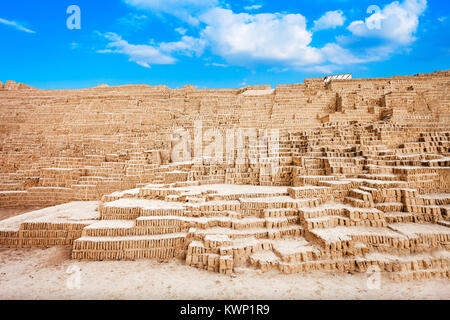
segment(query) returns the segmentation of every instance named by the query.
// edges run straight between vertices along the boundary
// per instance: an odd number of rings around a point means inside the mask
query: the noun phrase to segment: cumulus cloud
[[[134,62],[141,66],[148,68],[155,64],[160,65],[169,64],[173,64],[178,60],[171,55],[175,53],[191,56],[194,54],[200,55],[204,47],[204,41],[201,39],[197,39],[184,35],[180,41],[172,42],[164,42],[157,44],[131,44],[115,33],[110,32],[103,34],[99,34],[108,41],[105,49],[97,51],[100,53],[113,53],[126,55],[130,61]]]
[[[194,55],[199,56],[202,54],[204,49],[206,45],[206,41],[204,39],[191,37],[192,36],[183,36],[180,41],[172,42],[163,42],[159,44],[159,48],[162,52],[173,53],[177,53],[192,57]]]
[[[20,24],[14,21],[12,21],[0,18],[0,23],[3,24],[10,26],[18,30],[28,33],[32,33],[32,34],[36,33],[36,32],[30,29],[26,28]]]
[[[338,10],[334,11],[329,11],[327,12],[321,17],[318,20],[314,21],[314,26],[313,31],[316,31],[328,29],[335,29],[336,27],[343,26],[346,19],[342,11],[341,10]]]
[[[374,13],[364,21],[360,20],[354,21],[349,25],[348,30],[354,35],[360,37],[373,38],[377,38],[390,41],[394,43],[403,44],[408,44],[416,40],[415,35],[419,22],[419,18],[424,12],[427,6],[427,0],[405,0],[401,3],[396,1],[387,5],[381,10]]]
[[[170,56],[164,53],[156,47],[152,45],[137,45],[131,44],[124,40],[118,35],[112,32],[103,34],[104,38],[108,40],[107,49],[97,51],[100,53],[114,53],[123,54],[129,57],[129,61],[132,61],[144,67],[149,68],[151,64],[173,64],[176,60]]]
[[[239,65],[244,65],[256,62],[268,62],[295,65],[303,65],[321,62],[320,50],[309,46],[312,39],[312,33],[306,30],[306,18],[300,14],[259,14],[235,13],[229,9],[215,8],[200,16],[199,20],[206,24],[200,35],[209,42],[214,52],[229,62]]]
[[[321,50],[325,57],[328,62],[336,65],[355,64],[363,63],[367,62],[371,59],[367,57],[363,58],[355,56],[350,50],[343,48],[337,44],[331,43],[324,46]]]

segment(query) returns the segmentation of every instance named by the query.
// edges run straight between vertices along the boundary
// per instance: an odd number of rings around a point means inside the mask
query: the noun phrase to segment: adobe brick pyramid
[[[0,221],[0,247],[43,247],[55,245],[71,245],[73,259],[93,260],[156,259],[181,258],[190,266],[228,274],[250,267],[292,273],[314,270],[338,270],[344,272],[380,271],[397,281],[428,277],[450,277],[450,71],[391,78],[336,80],[326,83],[321,78],[307,79],[302,84],[271,86],[253,86],[237,89],[195,89],[192,85],[177,89],[139,85],[113,87],[103,86],[80,90],[40,90],[9,81],[0,87],[0,136],[1,142],[0,207],[35,206],[53,206]],[[210,131],[222,134],[244,129],[256,129],[257,137],[244,145],[245,155],[259,154],[260,149],[269,150],[267,161],[237,161],[237,153],[226,154],[233,161],[215,162],[208,157],[194,158],[194,149],[188,149],[188,161],[176,162],[174,156],[174,131],[184,128],[191,140],[195,140],[200,122],[203,148],[211,142]],[[277,131],[278,152],[273,156],[270,143],[262,138],[264,130]],[[272,165],[274,159],[278,163],[275,171]]]

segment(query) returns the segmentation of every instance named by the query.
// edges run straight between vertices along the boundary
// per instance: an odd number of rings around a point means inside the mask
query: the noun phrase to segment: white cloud
[[[308,46],[312,39],[312,33],[306,30],[306,18],[300,14],[252,14],[242,13],[236,14],[231,10],[219,8],[214,8],[198,18],[207,25],[201,32],[201,36],[208,41],[214,52],[229,62],[238,65],[246,65],[255,62],[278,63],[298,66],[321,62],[320,50]]]
[[[212,66],[225,68],[229,66],[225,64],[218,63],[212,62],[214,63],[206,63],[205,66]]]
[[[180,28],[176,28],[175,31],[180,34],[183,35],[185,35],[187,31],[185,28],[178,27]]]
[[[194,38],[190,36],[183,36],[180,41],[172,42],[165,42],[158,44],[161,51],[169,53],[179,53],[187,56],[191,56],[194,54],[198,56],[202,54],[204,49],[206,45],[206,40],[198,38]]]
[[[170,56],[163,53],[157,47],[150,45],[136,45],[130,44],[125,40],[124,40],[118,35],[114,33],[107,33],[103,35],[106,39],[110,41],[107,45],[107,49],[98,51],[98,52],[103,53],[116,53],[123,54],[129,57],[129,61],[132,61],[144,67],[149,68],[151,64],[173,64],[176,60]]]
[[[439,22],[443,22],[447,20],[447,17],[445,16],[441,16],[443,17],[439,17],[438,20]]]
[[[219,4],[218,0],[123,0],[127,3],[132,6],[142,9],[146,9],[152,11],[156,13],[164,13],[172,15],[177,17],[180,19],[193,25],[198,25],[199,21],[196,17],[203,12],[211,8],[215,7]]]
[[[339,65],[352,64],[356,64],[368,62],[369,58],[365,58],[356,57],[350,50],[343,48],[337,44],[333,43],[329,43],[322,48],[321,51],[325,56],[327,61],[333,64]]]
[[[378,38],[390,41],[394,43],[403,44],[408,44],[416,40],[414,34],[416,33],[419,22],[419,16],[423,14],[427,6],[427,0],[405,0],[401,3],[396,1],[389,4],[380,11],[373,14],[364,21],[360,20],[352,22],[348,28],[352,33],[354,35],[359,37]]]
[[[248,11],[257,10],[263,7],[261,6],[263,5],[253,5],[249,6],[245,6],[244,9]]]
[[[146,15],[134,13],[128,13],[127,15],[123,17],[118,19],[118,21],[120,24],[132,27],[135,29],[140,29],[148,22],[147,18],[148,18]]]
[[[35,31],[28,29],[18,23],[17,22],[4,19],[0,18],[0,23],[3,24],[8,25],[17,29],[18,30],[25,32],[35,34],[33,33],[37,33]]]
[[[159,44],[141,44],[137,45],[129,43],[120,36],[114,33],[110,32],[109,33],[99,34],[109,41],[105,49],[97,51],[100,53],[110,53],[123,54],[128,56],[129,60],[149,69],[152,64],[173,64],[178,60],[171,55],[176,53],[188,56],[197,55],[201,54],[205,45],[204,40],[187,36],[183,36],[180,41],[172,42],[163,42]]]
[[[314,26],[313,31],[316,31],[328,29],[335,29],[336,27],[343,26],[346,19],[341,10],[337,10],[335,11],[329,11],[327,12],[321,17],[318,20],[314,21]]]

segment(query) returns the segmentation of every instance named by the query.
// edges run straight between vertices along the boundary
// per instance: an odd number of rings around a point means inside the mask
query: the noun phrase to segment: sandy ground
[[[8,218],[22,214],[28,212],[36,210],[43,208],[44,207],[25,207],[23,208],[0,208],[0,221]]]
[[[370,289],[367,284],[367,274],[342,274],[319,272],[302,274],[284,275],[274,271],[264,273],[254,270],[249,270],[232,277],[193,268],[184,265],[182,261],[159,262],[154,260],[99,262],[82,262],[70,260],[70,247],[55,247],[46,249],[0,249],[0,299],[445,299],[450,300],[450,280],[445,279],[412,281],[401,283],[394,283],[385,278],[381,278],[380,289]]]

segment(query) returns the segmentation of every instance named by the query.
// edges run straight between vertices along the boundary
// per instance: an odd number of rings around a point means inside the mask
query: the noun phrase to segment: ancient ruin
[[[9,81],[0,85],[0,208],[38,206],[46,208],[0,221],[0,247],[42,247],[58,245],[72,246],[72,258],[87,260],[160,259],[181,258],[187,265],[227,274],[249,266],[265,270],[276,269],[284,273],[299,273],[311,270],[335,270],[343,272],[364,272],[377,269],[395,280],[450,276],[450,70],[435,73],[372,79],[307,79],[301,84],[271,86],[250,86],[238,89],[197,89],[191,85],[176,90],[163,86],[134,85],[115,87],[102,86],[80,90],[40,90]]]

